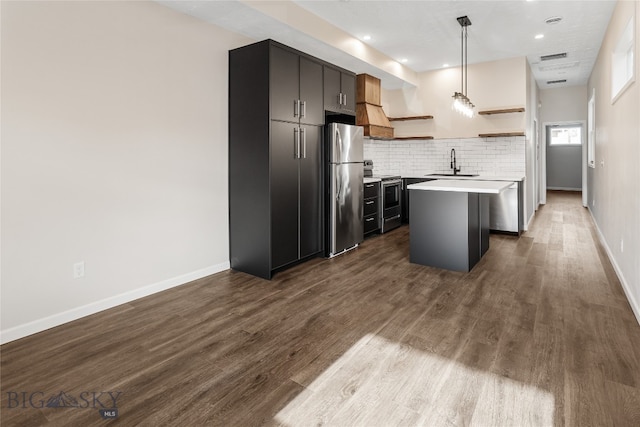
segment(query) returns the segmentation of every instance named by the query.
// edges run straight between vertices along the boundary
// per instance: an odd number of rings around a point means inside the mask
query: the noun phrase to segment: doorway
[[[586,183],[583,179],[584,152],[585,142],[584,122],[545,123],[545,136],[544,153],[541,157],[544,165],[544,172],[541,177],[544,181],[541,192],[548,190],[582,191]]]

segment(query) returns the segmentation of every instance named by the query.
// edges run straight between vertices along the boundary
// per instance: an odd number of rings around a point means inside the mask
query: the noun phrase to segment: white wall
[[[540,101],[542,105],[540,110],[541,120],[546,123],[553,122],[578,122],[587,120],[587,86],[569,86],[569,87],[546,89],[540,90]]]
[[[526,64],[526,105],[525,124],[526,128],[525,159],[526,163],[525,172],[526,179],[524,185],[524,195],[525,229],[528,229],[528,225],[531,221],[538,206],[538,192],[539,181],[538,177],[539,159],[538,153],[539,111],[539,90],[528,61]]]
[[[227,136],[227,51],[250,41],[152,2],[1,2],[2,59],[1,260],[1,339],[5,342],[228,267]],[[72,265],[84,260],[87,274],[82,279],[72,279]]]
[[[382,104],[385,112],[389,117],[421,115],[434,115],[433,120],[419,121],[392,122],[396,136],[428,135],[437,138],[464,138],[477,137],[479,133],[526,131],[526,114],[516,113],[493,115],[477,115],[470,119],[452,110],[451,106],[453,93],[460,90],[460,67],[439,70],[426,72],[418,74],[419,86],[397,90],[382,90]],[[525,57],[468,65],[468,96],[477,107],[477,111],[517,107],[527,107],[527,62]]]
[[[586,145],[587,95],[587,86],[571,86],[562,88],[546,89],[540,91],[542,126],[542,135],[544,139],[546,154],[546,168],[547,188],[554,189],[581,190],[582,186],[583,153],[586,147],[550,146],[547,137],[546,126],[550,124],[566,123],[577,123],[583,125],[584,142]]]
[[[616,6],[588,84],[588,96],[595,90],[595,124],[596,128],[595,169],[588,168],[589,209],[592,213],[602,240],[621,280],[637,317],[640,323],[640,101],[640,2],[631,2],[619,1]],[[612,105],[611,100],[611,56],[619,37],[629,20],[635,15],[635,81]]]

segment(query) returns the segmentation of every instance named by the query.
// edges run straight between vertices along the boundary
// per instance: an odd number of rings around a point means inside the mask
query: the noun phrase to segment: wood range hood
[[[364,127],[364,135],[374,138],[385,138],[392,139],[394,136],[394,130],[382,108],[381,103],[381,88],[380,79],[367,74],[358,74],[356,82],[356,124]]]

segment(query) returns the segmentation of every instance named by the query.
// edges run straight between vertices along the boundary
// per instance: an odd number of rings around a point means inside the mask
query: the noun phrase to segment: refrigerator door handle
[[[305,158],[306,160],[306,130],[305,128],[301,128],[300,130],[302,137],[302,158]]]
[[[336,125],[335,138],[337,143],[339,156],[341,156],[337,159],[334,159],[338,162],[341,162],[340,158],[343,156],[343,143],[340,132],[338,127]]]

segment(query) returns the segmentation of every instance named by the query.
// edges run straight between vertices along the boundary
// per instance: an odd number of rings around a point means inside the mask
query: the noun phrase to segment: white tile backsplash
[[[364,153],[365,159],[371,159],[374,163],[374,174],[394,174],[422,176],[427,173],[450,173],[450,154],[452,147],[456,152],[457,165],[461,168],[461,173],[475,173],[486,176],[525,175],[525,136],[516,137],[482,138],[444,139],[401,141],[364,139]]]

